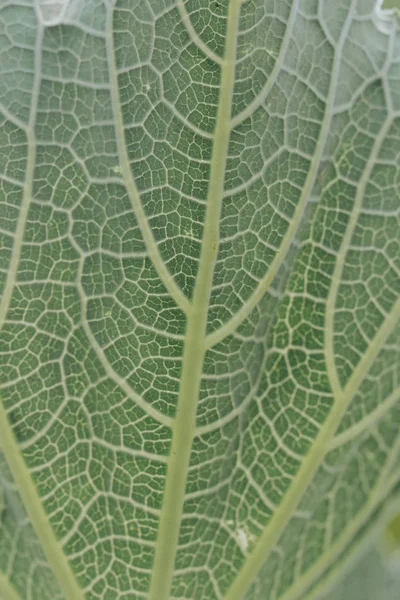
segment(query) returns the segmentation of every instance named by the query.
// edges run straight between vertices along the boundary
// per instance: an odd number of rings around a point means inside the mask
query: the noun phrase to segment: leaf
[[[0,306],[1,408],[0,414],[1,476],[0,594],[11,600],[168,600],[292,600],[314,597],[345,561],[351,561],[381,516],[399,497],[400,433],[399,370],[400,42],[396,22],[369,0],[105,0],[67,1],[3,0],[0,4],[0,131],[2,298]]]

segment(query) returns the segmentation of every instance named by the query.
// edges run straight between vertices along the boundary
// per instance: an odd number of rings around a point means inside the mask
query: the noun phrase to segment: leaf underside
[[[0,4],[0,364],[0,597],[9,600],[290,600],[315,598],[340,569],[343,557],[353,555],[398,496],[400,479],[399,303],[400,285],[400,39],[395,21],[369,0],[2,0]]]

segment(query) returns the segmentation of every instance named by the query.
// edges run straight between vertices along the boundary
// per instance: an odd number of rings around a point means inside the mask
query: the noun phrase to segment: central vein
[[[165,492],[159,527],[152,578],[148,600],[168,600],[170,591],[182,515],[187,475],[195,428],[196,413],[205,351],[206,327],[216,254],[219,238],[219,227],[226,163],[230,132],[230,121],[235,69],[236,41],[240,8],[240,0],[231,0],[228,8],[225,52],[221,67],[221,87],[218,106],[210,173],[210,179],[203,237],[198,272],[193,297],[193,302],[188,316],[185,347],[183,357],[181,382],[176,419],[174,424],[170,458],[169,458]]]

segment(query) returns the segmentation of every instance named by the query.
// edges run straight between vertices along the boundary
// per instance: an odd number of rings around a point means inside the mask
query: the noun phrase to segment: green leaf
[[[0,289],[1,408],[0,413],[0,594],[8,600],[293,600],[313,597],[356,552],[400,492],[399,314],[400,310],[400,40],[395,19],[368,0],[3,0],[0,4]]]

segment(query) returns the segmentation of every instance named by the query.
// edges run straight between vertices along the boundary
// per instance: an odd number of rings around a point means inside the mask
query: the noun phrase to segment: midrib
[[[236,42],[240,8],[240,0],[231,0],[228,10],[225,53],[221,65],[221,88],[218,106],[210,173],[210,179],[207,206],[199,265],[192,305],[188,314],[186,340],[183,357],[182,372],[176,419],[172,431],[172,440],[164,498],[156,547],[152,578],[149,594],[149,600],[168,600],[172,581],[175,558],[183,509],[186,482],[195,427],[196,414],[205,350],[206,327],[216,253],[219,240],[219,224],[222,201],[226,162],[230,132],[230,121],[235,68]]]

